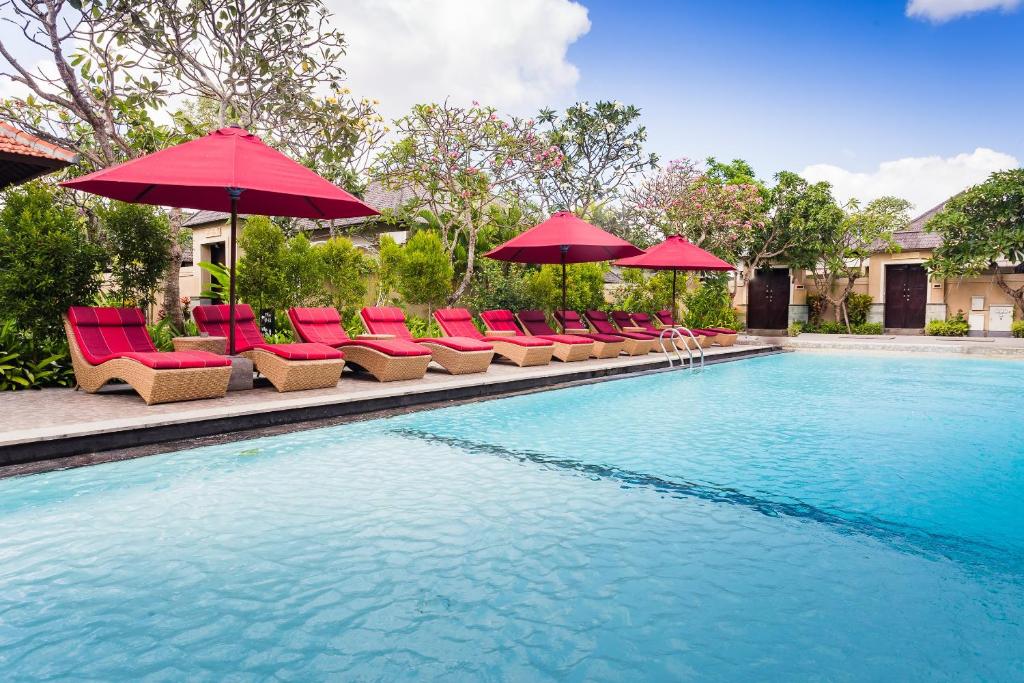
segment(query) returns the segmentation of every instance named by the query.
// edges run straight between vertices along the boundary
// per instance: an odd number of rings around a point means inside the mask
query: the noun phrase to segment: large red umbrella
[[[601,261],[640,255],[643,251],[628,242],[584,221],[567,211],[555,213],[548,219],[485,254],[489,258],[506,261],[541,264],[562,264],[562,310],[566,310],[566,264]]]
[[[672,292],[672,301],[673,315],[675,315],[676,281],[678,271],[730,271],[735,269],[732,265],[690,242],[679,235],[672,235],[662,242],[649,248],[642,255],[616,260],[616,265],[624,267],[635,267],[652,270],[669,270],[673,271]]]
[[[234,354],[235,276],[237,217],[239,213],[319,219],[336,219],[377,215],[378,211],[264,143],[257,137],[236,125],[214,131],[203,137],[62,183],[64,186],[128,202],[226,212],[231,213],[230,286],[230,326],[229,353]]]

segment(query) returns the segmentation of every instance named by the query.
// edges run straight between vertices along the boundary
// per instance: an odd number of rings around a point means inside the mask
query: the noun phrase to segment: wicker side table
[[[185,336],[172,338],[172,341],[175,351],[185,351],[200,350],[222,355],[226,354],[227,346],[227,338],[220,336]]]

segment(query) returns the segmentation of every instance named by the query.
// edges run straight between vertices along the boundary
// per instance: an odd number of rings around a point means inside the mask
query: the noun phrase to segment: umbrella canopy
[[[566,264],[601,261],[640,255],[643,251],[628,242],[582,220],[570,212],[565,211],[555,213],[548,219],[485,254],[489,258],[505,261],[540,264],[562,264],[562,310],[566,310]]]
[[[678,271],[730,271],[735,269],[732,265],[695,245],[679,235],[672,235],[662,242],[649,248],[642,255],[616,260],[616,266],[627,267],[635,267],[652,270],[669,270],[673,271],[671,306],[674,318],[676,314],[676,280]]]
[[[672,235],[662,242],[648,249],[642,255],[616,260],[616,266],[637,267],[653,270],[714,271],[725,271],[736,270],[732,265],[695,245],[678,235]]]
[[[524,263],[547,264],[592,262],[641,255],[642,251],[628,242],[582,220],[569,212],[558,212],[546,220],[485,254],[492,259]]]
[[[231,188],[240,190],[236,211],[246,214],[324,219],[336,219],[374,215],[377,211],[305,167],[265,144],[256,136],[239,127],[226,127],[199,138],[63,183],[64,186],[127,202],[228,212],[231,208]]]
[[[235,347],[235,277],[237,213],[319,219],[337,219],[375,215],[379,212],[305,167],[263,143],[258,137],[236,125],[214,131],[203,137],[62,183],[64,186],[127,202],[226,212],[231,213],[231,241],[229,263],[230,293],[229,353],[233,354]]]

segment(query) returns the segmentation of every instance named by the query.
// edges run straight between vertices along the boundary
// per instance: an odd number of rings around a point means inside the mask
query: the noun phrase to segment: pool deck
[[[0,477],[6,468],[80,455],[345,416],[355,417],[391,410],[441,406],[448,403],[604,380],[632,374],[667,371],[663,354],[563,363],[555,361],[546,366],[520,368],[506,363],[493,363],[487,373],[451,376],[433,365],[424,379],[384,383],[347,371],[335,388],[281,394],[265,383],[249,391],[230,392],[225,398],[146,406],[134,392],[122,386],[106,387],[99,395],[63,389],[2,393],[0,397]],[[706,351],[707,364],[781,351],[775,343],[747,343],[728,348],[714,347]]]
[[[848,335],[802,334],[796,337],[754,336],[741,337],[741,341],[752,344],[775,344],[788,350],[805,351],[851,351],[942,354],[1012,359],[1024,359],[1024,339],[1004,337],[937,337],[918,335],[866,335],[862,336]]]

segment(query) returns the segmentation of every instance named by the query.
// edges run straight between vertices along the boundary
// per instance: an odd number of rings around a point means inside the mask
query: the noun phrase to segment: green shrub
[[[239,236],[238,243],[239,248],[243,253],[237,264],[236,275],[237,292],[240,299],[251,305],[257,312],[267,309],[280,309],[287,298],[284,269],[286,242],[286,237],[282,229],[268,218],[260,216],[251,216],[246,219],[245,225]],[[215,283],[219,279],[214,275]]]
[[[323,303],[342,311],[360,307],[364,302],[367,292],[367,279],[373,271],[372,263],[352,243],[349,239],[342,237],[333,237],[323,244],[313,248],[319,262],[323,287]]]
[[[608,266],[604,263],[580,263],[567,266],[566,291],[566,305],[569,310],[580,311],[605,307],[604,290],[604,275]],[[526,279],[526,292],[529,302],[528,308],[535,308],[551,312],[562,307],[561,266],[548,264],[530,272]]]
[[[866,323],[868,314],[873,301],[872,297],[867,294],[851,293],[846,302],[847,315],[852,328]]]
[[[858,325],[853,328],[853,333],[859,335],[880,335],[884,333],[883,323],[869,323],[865,322]]]
[[[99,212],[109,251],[112,289],[111,295],[120,305],[146,307],[155,301],[155,292],[170,263],[171,238],[169,224],[166,214],[150,206],[115,201]]]
[[[0,311],[6,319],[13,319],[18,329],[29,334],[36,340],[60,339],[63,335],[61,317],[70,305],[89,304],[100,289],[99,275],[105,258],[104,249],[88,240],[82,219],[75,210],[58,202],[53,190],[37,181],[9,190],[3,196],[4,207],[0,212]]]
[[[826,300],[822,295],[812,293],[807,295],[808,315],[808,324],[812,327],[816,327],[820,322],[826,304]]]
[[[74,377],[66,340],[59,338],[44,341],[39,344],[34,344],[31,338],[20,330],[16,322],[11,319],[0,325],[0,391],[34,389],[50,386],[74,387]]]
[[[1024,320],[1018,320],[1012,322],[1011,328],[1011,332],[1013,337],[1020,338],[1024,338]]]
[[[790,324],[787,331],[787,335],[790,337],[796,337],[805,331],[806,323],[801,322],[797,321]]]
[[[940,336],[959,337],[966,336],[969,331],[969,324],[966,320],[962,311],[958,311],[956,315],[946,320],[934,320],[929,322],[926,326],[925,333],[930,336]]]
[[[439,326],[434,320],[429,320],[413,315],[409,315],[406,320],[407,326],[414,338],[435,338],[443,336]]]
[[[179,336],[199,336],[199,331],[197,325],[193,320],[185,318],[185,330],[183,335],[179,335],[171,326],[169,318],[163,318],[156,323],[147,326],[148,332],[156,347],[160,351],[173,351],[173,338]]]
[[[398,289],[406,303],[426,305],[431,309],[441,306],[451,293],[454,269],[437,233],[429,230],[422,230],[415,233],[402,248],[402,256],[398,266]]]
[[[834,321],[822,321],[814,330],[814,332],[824,334],[844,334],[849,333],[845,324],[846,323]]]
[[[619,272],[624,282],[614,297],[613,305],[615,309],[638,312],[646,312],[650,313],[667,307],[671,296],[671,288],[672,276],[671,272],[662,271],[652,276],[648,277],[643,270],[635,268],[624,268]],[[680,283],[680,288],[685,289],[686,281],[684,277]]]
[[[741,329],[741,321],[738,314],[733,307],[728,291],[728,285],[726,276],[715,276],[704,280],[695,290],[684,291],[680,297],[685,308],[679,322],[691,328],[724,327],[737,330]]]
[[[477,263],[473,282],[470,291],[461,303],[472,311],[479,311],[497,309],[506,309],[515,311],[535,306],[527,286],[528,267],[522,264],[495,261],[488,259],[482,259]]]

